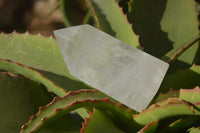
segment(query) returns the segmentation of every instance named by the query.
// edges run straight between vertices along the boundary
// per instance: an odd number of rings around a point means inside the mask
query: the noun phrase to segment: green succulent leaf
[[[10,72],[15,74],[19,74],[24,76],[35,81],[39,83],[42,83],[46,88],[47,86],[48,91],[49,91],[55,94],[60,97],[65,95],[67,94],[66,90],[65,90],[57,85],[53,82],[40,73],[33,69],[29,67],[23,65],[19,63],[14,62],[10,60],[5,60],[0,58],[0,70],[2,70]],[[86,110],[81,110],[81,109],[77,111],[83,118],[87,116]],[[66,81],[65,78],[61,78],[64,83]],[[60,76],[56,76],[57,78]]]
[[[198,127],[193,127],[187,130],[189,131],[187,132],[192,133],[200,133],[200,128]]]
[[[167,99],[170,98],[176,97],[191,103],[196,103],[200,101],[200,88],[198,87],[197,87],[193,89],[186,89],[172,90],[168,91],[170,92],[165,93],[161,93],[155,98],[154,99],[152,103],[156,103]]]
[[[59,117],[72,111],[78,108],[84,107],[92,109],[93,108],[97,108],[110,111],[113,115],[117,116],[118,120],[123,126],[128,128],[129,129],[133,128],[133,125],[136,126],[133,121],[132,116],[132,110],[126,108],[121,105],[112,102],[108,100],[108,98],[105,99],[105,95],[96,90],[83,90],[81,91],[73,92],[69,92],[67,95],[62,98],[54,98],[54,100],[49,104],[43,107],[40,107],[39,112],[31,117],[28,123],[23,126],[21,130],[21,133],[37,132],[38,131],[45,125]]]
[[[154,133],[155,132],[158,125],[158,121],[153,121],[151,122],[141,129],[138,133]]]
[[[11,62],[13,61],[9,60],[0,59],[0,70],[3,70],[11,72],[11,73],[20,74],[39,83],[41,83],[45,85],[48,89],[50,91],[54,93],[59,96],[63,96],[67,94],[67,92],[65,90],[58,86],[54,83],[48,79],[38,72],[31,68],[23,65],[19,63]]]
[[[118,3],[114,0],[87,0],[89,6],[94,15],[99,28],[100,29],[105,32],[111,35],[128,44],[135,47],[138,47],[139,45],[137,36],[135,35],[132,29],[132,28],[123,12],[119,7]]]
[[[68,26],[74,26],[74,25],[71,19],[70,15],[70,11],[69,6],[70,8],[69,0],[61,0],[61,3],[60,8],[62,13],[62,17],[65,25]]]
[[[52,81],[67,91],[76,91],[82,89],[94,89],[94,88],[80,81],[72,80],[64,76],[49,72],[38,70],[36,70],[50,80]]]
[[[64,61],[56,41],[55,39],[51,37],[47,38],[40,35],[32,35],[27,32],[23,34],[21,34],[13,32],[13,33],[9,34],[5,34],[1,33],[0,36],[0,57],[4,59],[9,59],[16,62],[20,62],[21,64],[35,68],[41,70],[50,72],[69,77],[69,78],[76,79],[70,75]]]
[[[61,10],[62,16],[64,23],[67,27],[74,26],[78,24],[82,24],[80,23],[84,22],[83,19],[85,17],[88,17],[87,20],[88,18],[87,22],[89,22],[90,17],[89,13],[88,15],[89,16],[85,15],[88,10],[84,0],[61,0],[60,4],[60,8]]]
[[[0,72],[0,111],[1,109],[0,118],[0,131],[3,133],[18,133],[20,130],[21,125],[28,120],[28,116],[32,114],[36,113],[39,106],[43,106],[50,102],[52,98],[50,94],[46,91],[45,87],[43,87],[39,84],[22,76],[17,75],[6,72]]]
[[[0,58],[4,59],[8,59],[17,62],[19,62],[24,65],[29,66],[36,69],[46,76],[47,77],[61,86],[68,91],[86,88],[92,88],[90,87],[89,87],[72,76],[69,73],[63,58],[60,52],[60,50],[55,39],[51,37],[47,38],[40,35],[32,35],[28,33],[20,34],[13,32],[15,33],[9,34],[5,34],[1,33],[0,36]]]
[[[22,124],[24,124],[29,118],[32,114],[35,114],[40,106],[44,106],[52,100],[52,96],[47,91],[45,87],[44,87],[40,84],[26,78],[22,76],[6,72],[0,72],[0,113],[1,122],[0,127],[2,133],[19,133]],[[49,126],[40,132],[43,133],[53,133],[53,131],[59,131],[59,133],[63,133],[67,131],[73,131],[73,133],[80,130],[82,120],[79,117],[81,116],[77,116],[69,114],[54,122],[53,128]],[[70,123],[70,126],[65,124]],[[75,118],[77,119],[71,119],[73,118],[71,117]]]
[[[198,13],[196,9],[197,3],[193,0],[165,0],[161,1],[157,0],[152,1],[140,0],[132,0],[130,1],[128,17],[129,21],[133,24],[133,28],[136,34],[140,36],[139,40],[145,51],[157,57],[163,57],[164,55],[168,58],[171,58],[172,55],[178,52],[178,49],[182,48],[191,40],[199,35],[199,31],[198,27],[199,23],[197,17],[198,19]],[[198,42],[189,48],[182,54],[178,57],[178,61],[174,62],[174,68],[187,67],[193,63],[199,46],[198,47]],[[166,54],[172,49],[174,49],[173,54]]]
[[[197,4],[195,1],[181,0],[168,0],[166,4],[165,11],[163,15],[162,19],[160,23],[161,24],[161,28],[163,31],[164,32],[168,33],[168,37],[173,43],[173,48],[182,47],[183,44],[191,40],[195,37],[199,35],[199,31],[198,26],[199,25],[198,18],[198,14],[199,14],[196,9]],[[192,46],[179,57],[178,58],[179,61],[186,62],[191,65],[193,62],[197,51],[199,46],[197,41],[196,45],[194,45]],[[182,31],[183,29],[188,32],[184,32]]]
[[[168,118],[173,117],[179,115],[200,115],[200,111],[199,110],[200,108],[199,103],[191,104],[180,99],[176,98],[172,98],[165,100],[155,104],[151,105],[148,109],[144,110],[139,114],[138,115],[134,115],[134,120],[140,124],[143,125],[145,125],[155,120],[159,120]]]
[[[162,56],[162,60],[163,60],[169,63],[170,64],[174,62],[175,60],[176,62],[176,59],[180,56],[192,46],[195,44],[195,45],[199,42],[200,38],[200,36],[199,36],[195,38],[188,43],[184,44],[183,47],[178,47],[175,49],[170,50],[163,58]]]
[[[177,133],[180,132],[186,132],[189,127],[191,127],[191,125],[193,125],[199,121],[199,116],[183,116],[185,117],[181,117],[177,120],[171,123],[166,127],[160,130],[159,132],[165,133],[174,132],[174,133],[177,132]]]
[[[86,119],[84,124],[83,122],[83,126],[81,130],[81,133],[126,133],[116,127],[113,122],[111,116],[109,116],[109,114],[104,111],[98,109],[94,109],[93,113],[90,116],[90,118]]]
[[[188,69],[180,70],[172,74],[167,74],[164,79],[159,90],[160,91],[165,93],[169,91],[170,88],[174,88],[172,89],[177,90],[181,88],[193,88],[197,86],[200,86],[200,81],[199,83],[200,77],[200,66],[196,65],[194,65]]]

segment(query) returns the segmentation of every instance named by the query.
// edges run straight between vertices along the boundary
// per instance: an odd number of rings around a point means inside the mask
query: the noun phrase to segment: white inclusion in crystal
[[[140,111],[147,106],[152,99],[156,93],[168,68],[168,64],[142,51],[130,46],[115,38],[91,26],[87,25],[82,25],[80,26],[72,27],[58,30],[54,32],[62,54],[70,73],[75,77],[101,91],[126,105],[138,111]]]

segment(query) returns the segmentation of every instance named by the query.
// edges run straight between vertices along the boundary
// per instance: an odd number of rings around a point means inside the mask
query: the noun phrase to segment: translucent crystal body
[[[73,76],[90,85],[98,89],[108,95],[128,106],[138,111],[140,111],[147,106],[156,93],[168,68],[168,64],[142,51],[130,46],[115,38],[91,26],[86,25],[79,26],[61,29],[54,32],[62,54],[69,71]]]

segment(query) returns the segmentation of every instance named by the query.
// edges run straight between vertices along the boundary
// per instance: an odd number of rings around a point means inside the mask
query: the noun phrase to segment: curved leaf
[[[69,27],[72,26],[79,24],[81,24],[83,21],[83,19],[86,15],[87,10],[86,5],[84,0],[61,0],[61,2],[60,6],[63,20],[65,25]]]
[[[168,37],[173,43],[173,47],[175,48],[180,47],[184,47],[181,45],[191,40],[195,37],[199,35],[199,31],[198,26],[199,25],[198,18],[198,14],[199,14],[196,9],[197,4],[195,1],[181,0],[167,0],[167,1],[164,14],[160,23],[161,24],[161,28],[164,32],[168,33]],[[197,51],[199,46],[197,41],[196,45],[191,46],[190,48],[179,57],[178,58],[179,61],[186,62],[191,65],[192,65],[193,62]],[[187,32],[183,32],[183,30],[184,28],[184,31],[188,31]]]
[[[162,57],[172,49],[179,49],[184,47],[184,45],[194,38],[199,35],[199,31],[198,27],[199,23],[197,17],[198,19],[198,13],[196,10],[197,3],[193,0],[161,0],[163,1],[157,0],[150,1],[142,0],[132,0],[130,1],[128,17],[129,21],[133,24],[133,28],[136,33],[140,36],[140,42],[143,47],[145,51],[157,57]],[[181,67],[185,67],[192,64],[195,58],[198,48],[198,42],[192,46],[180,56],[173,66],[174,68],[176,67],[180,68]],[[174,51],[174,54],[178,52],[179,51]],[[170,58],[172,57],[167,57]]]
[[[40,70],[52,72],[58,74],[69,77],[69,78],[76,79],[70,75],[66,66],[55,39],[51,37],[47,38],[40,35],[32,35],[27,32],[23,34],[19,34],[14,32],[15,33],[9,34],[5,34],[1,33],[0,36],[0,57],[4,59],[8,59],[12,60],[16,62],[20,62],[20,63]]]
[[[173,122],[168,126],[161,130],[159,131],[163,133],[175,132],[179,133],[177,132],[186,132],[189,127],[191,127],[191,125],[193,125],[199,121],[199,116],[184,116],[186,117],[181,117],[181,118]]]
[[[40,73],[29,67],[23,65],[19,63],[12,62],[11,60],[5,60],[0,58],[0,70],[3,70],[11,72],[11,73],[20,74],[37,82],[41,83],[46,86],[48,90],[54,93],[59,96],[63,96],[67,94],[67,93],[64,89],[60,87],[50,80],[44,76]],[[79,110],[77,111],[83,118],[87,116],[86,110],[82,109],[84,110]],[[66,80],[64,77],[63,82],[66,82]],[[55,77],[58,78],[58,76]],[[78,81],[77,83],[79,83]]]
[[[118,3],[114,0],[87,0],[88,4],[92,11],[94,15],[98,25],[99,29],[111,35],[128,44],[132,46],[137,47],[139,46],[138,39],[138,38],[134,33],[132,30],[131,26],[128,21],[122,10],[120,10]]]
[[[20,130],[21,125],[28,120],[28,116],[29,116],[37,112],[38,107],[41,106],[45,105],[50,102],[52,98],[50,94],[46,91],[46,89],[39,84],[33,81],[21,76],[5,72],[0,72],[0,124],[0,131],[3,133],[18,133]]]
[[[158,121],[153,121],[148,124],[137,133],[154,133],[155,132],[158,125]]]
[[[81,133],[126,133],[122,131],[116,127],[112,121],[112,119],[106,112],[96,109],[94,109],[93,113],[90,116],[90,118],[86,119],[84,124],[83,122],[83,126],[81,130]]]
[[[187,43],[183,45],[181,46],[183,47],[179,47],[171,50],[163,57],[162,56],[162,60],[163,60],[169,63],[170,65],[172,63],[180,56],[191,47],[195,44],[197,44],[199,42],[200,38],[200,36],[199,36],[195,38],[188,43]]]
[[[129,128],[129,129],[133,128],[134,125],[132,124],[134,123],[132,117],[132,110],[128,109],[127,109],[121,105],[110,102],[107,98],[105,99],[101,99],[106,97],[96,90],[83,90],[81,91],[73,92],[69,92],[67,95],[62,98],[56,98],[49,104],[44,107],[41,107],[38,113],[30,118],[29,122],[22,127],[21,132],[22,133],[37,132],[43,126],[55,119],[78,108],[84,107],[91,108],[97,108],[101,109],[108,110],[117,116],[119,122],[123,124],[124,126]]]
[[[164,79],[160,87],[159,91],[164,92],[168,92],[170,88],[173,88],[175,90],[182,88],[193,88],[197,86],[200,86],[200,81],[199,83],[200,77],[200,66],[196,65],[193,65],[190,69],[180,70],[172,74],[167,74]]]
[[[193,105],[186,102],[182,100],[177,98],[172,98],[174,99],[168,99],[164,101],[162,101],[153,105],[151,105],[148,109],[144,110],[139,114],[138,115],[134,115],[134,120],[140,124],[143,125],[145,125],[151,122],[151,121],[164,119],[167,118],[179,115],[200,115],[200,107],[199,103],[193,104]]]
[[[48,88],[48,90],[54,93],[59,96],[62,96],[66,95],[67,92],[63,89],[56,85],[56,84],[49,80],[48,79],[38,72],[29,67],[27,67],[19,63],[12,62],[11,60],[6,60],[0,59],[0,70],[3,70],[11,72],[11,73],[20,74],[26,77],[43,84]]]
[[[198,127],[194,128],[196,127],[193,127],[189,129],[188,132],[191,133],[199,133],[200,132],[200,128]]]
[[[200,102],[200,88],[198,87],[197,87],[193,89],[188,89],[172,90],[168,91],[170,92],[165,93],[161,93],[154,99],[152,103],[156,103],[166,99],[175,97],[179,98],[188,102],[195,103]]]
[[[13,32],[15,33],[9,34],[5,34],[1,33],[0,36],[0,58],[7,59],[17,62],[20,62],[21,64],[35,68],[43,74],[62,87],[67,90],[73,90],[89,88],[87,85],[79,81],[75,78],[69,74],[68,70],[61,54],[58,46],[55,39],[51,37],[47,38],[40,35],[32,35],[28,33],[20,34]]]

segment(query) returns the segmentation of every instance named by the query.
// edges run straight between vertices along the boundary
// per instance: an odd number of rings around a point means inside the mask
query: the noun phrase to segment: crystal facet
[[[168,64],[142,51],[130,46],[115,38],[91,26],[86,25],[79,26],[61,29],[54,32],[62,54],[69,71],[73,76],[90,85],[98,89],[108,95],[128,106],[138,111],[140,111],[146,107],[152,99],[156,93],[168,68]]]

